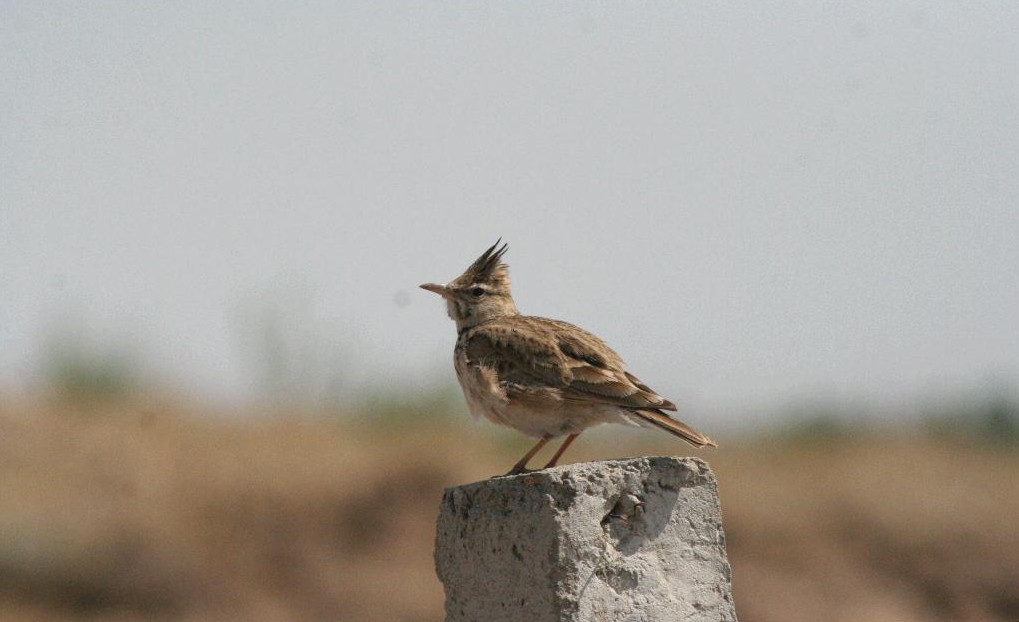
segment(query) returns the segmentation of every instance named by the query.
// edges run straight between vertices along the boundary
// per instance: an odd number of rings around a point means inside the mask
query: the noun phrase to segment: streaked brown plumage
[[[526,471],[526,463],[552,438],[565,435],[566,440],[544,468],[554,466],[564,451],[583,430],[604,423],[627,423],[663,429],[698,447],[716,445],[710,438],[665,413],[677,408],[627,371],[621,358],[598,337],[567,322],[520,314],[511,297],[508,267],[500,261],[508,248],[498,242],[483,253],[463,274],[445,285],[428,283],[420,286],[445,298],[449,315],[457,324],[458,338],[454,353],[454,366],[471,414],[513,428],[541,440],[511,469],[510,474]]]

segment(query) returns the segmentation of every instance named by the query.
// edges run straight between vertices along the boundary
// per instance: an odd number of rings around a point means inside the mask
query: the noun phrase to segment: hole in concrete
[[[600,522],[612,545],[621,552],[628,555],[636,551],[646,537],[647,527],[645,520],[645,505],[641,498],[631,493],[624,493],[614,504],[611,510],[604,516]]]
[[[638,584],[638,577],[636,573],[631,570],[624,568],[602,568],[595,571],[595,575],[616,592],[618,593],[634,589]]]

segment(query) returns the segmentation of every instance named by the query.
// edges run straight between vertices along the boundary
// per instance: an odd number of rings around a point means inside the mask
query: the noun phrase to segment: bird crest
[[[501,237],[469,266],[463,274],[455,280],[460,284],[467,285],[478,283],[483,283],[489,286],[493,292],[509,293],[510,281],[508,266],[500,260],[508,249],[508,245],[501,242]]]

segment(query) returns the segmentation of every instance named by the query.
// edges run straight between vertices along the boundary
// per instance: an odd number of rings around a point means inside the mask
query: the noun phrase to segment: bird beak
[[[440,295],[446,298],[452,298],[452,293],[447,285],[431,283],[421,284],[420,288]]]

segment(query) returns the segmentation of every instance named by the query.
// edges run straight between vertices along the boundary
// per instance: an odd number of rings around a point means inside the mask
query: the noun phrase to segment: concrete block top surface
[[[496,478],[447,489],[442,500],[437,531],[435,557],[437,572],[445,587],[447,621],[518,621],[736,621],[715,477],[706,463],[698,458],[649,457],[576,464],[519,475]]]

